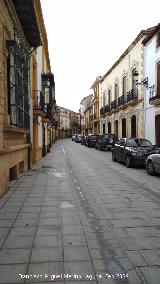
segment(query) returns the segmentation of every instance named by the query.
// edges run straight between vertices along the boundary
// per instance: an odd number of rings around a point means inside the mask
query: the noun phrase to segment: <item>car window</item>
[[[152,147],[152,144],[149,140],[145,139],[139,139],[139,140],[141,147]]]
[[[123,146],[127,143],[125,143],[125,139],[120,139],[118,144],[121,146]]]
[[[128,147],[139,147],[140,145],[138,139],[128,139],[126,145]]]

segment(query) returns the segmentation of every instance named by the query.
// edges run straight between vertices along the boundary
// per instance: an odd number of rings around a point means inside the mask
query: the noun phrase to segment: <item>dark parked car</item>
[[[146,168],[149,175],[153,175],[157,174],[155,173],[160,174],[160,148],[158,152],[157,150],[157,154],[155,154],[149,155],[146,161]]]
[[[85,145],[86,136],[82,135],[81,138],[81,144],[84,145]]]
[[[75,137],[75,141],[76,143],[80,143],[81,141],[81,135],[80,134],[76,134]]]
[[[94,135],[88,135],[86,138],[85,145],[88,147],[94,147],[96,143],[99,136],[100,135],[96,135],[92,134]]]
[[[94,149],[99,149],[99,141],[101,140],[102,136],[103,135],[98,135],[97,140],[94,147],[96,148]]]
[[[135,165],[145,165],[145,162],[148,156],[151,154],[155,153],[157,148],[155,148],[149,140],[145,139],[133,138],[129,139],[125,138],[121,138],[117,143],[116,142],[112,150],[112,160],[120,162],[125,163],[126,167],[131,167]]]
[[[116,139],[114,134],[103,134],[99,140],[97,141],[96,148],[100,150],[100,151],[104,150],[108,149],[106,150],[111,150],[113,147],[115,143]]]

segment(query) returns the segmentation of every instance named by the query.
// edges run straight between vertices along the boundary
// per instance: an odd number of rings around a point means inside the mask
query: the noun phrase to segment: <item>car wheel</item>
[[[132,160],[130,156],[127,156],[126,159],[125,163],[127,168],[130,168],[134,165],[133,164]]]
[[[150,159],[147,163],[147,171],[149,175],[155,175],[155,171],[153,163]]]
[[[113,151],[112,154],[112,161],[116,162],[117,160],[115,157],[115,153]]]

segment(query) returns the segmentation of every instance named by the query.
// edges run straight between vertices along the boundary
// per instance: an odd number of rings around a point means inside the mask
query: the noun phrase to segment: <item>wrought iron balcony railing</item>
[[[33,93],[33,109],[36,110],[40,110],[46,112],[45,98],[44,97],[41,91],[37,90],[34,90]]]
[[[137,100],[138,98],[138,90],[134,89],[131,89],[127,94],[127,102],[134,101],[132,100]]]
[[[160,102],[160,83],[156,84],[158,85],[154,85],[148,88],[150,89],[149,102],[151,104],[159,104]]]
[[[110,106],[108,105],[105,106],[100,109],[100,115],[104,115],[105,113],[110,112]]]
[[[115,100],[111,102],[111,110],[113,110],[117,108],[118,104],[117,100]]]
[[[124,95],[123,95],[119,97],[118,100],[118,106],[123,106],[125,104],[126,100],[126,96]]]

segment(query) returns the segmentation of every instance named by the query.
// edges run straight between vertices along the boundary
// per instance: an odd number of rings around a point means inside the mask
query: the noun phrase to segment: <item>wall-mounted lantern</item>
[[[138,80],[138,78],[139,74],[137,70],[135,69],[133,73],[134,77],[134,81],[136,82],[136,85],[142,85],[146,87],[148,90],[148,77],[147,77],[139,83]]]

